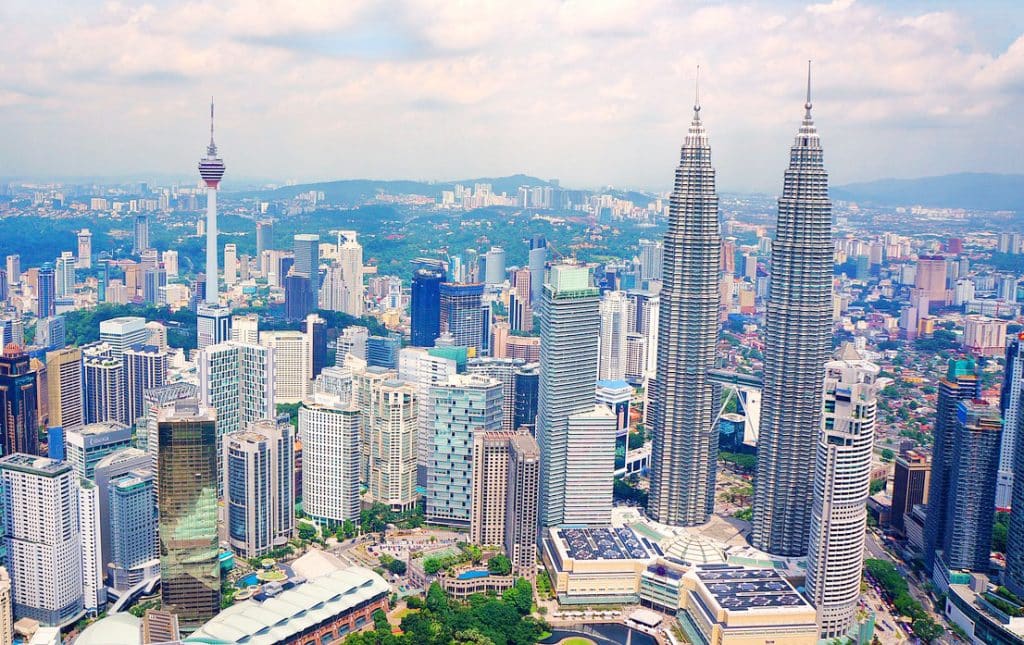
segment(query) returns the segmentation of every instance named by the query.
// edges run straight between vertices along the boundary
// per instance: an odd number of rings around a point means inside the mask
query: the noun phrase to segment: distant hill
[[[448,182],[423,182],[407,180],[385,180],[355,179],[292,185],[270,190],[248,191],[233,193],[234,197],[254,197],[260,199],[289,199],[301,193],[312,191],[324,191],[326,201],[330,203],[359,203],[373,197],[380,192],[392,194],[416,194],[440,198],[442,191],[453,189],[456,184],[471,186],[478,183],[491,183],[493,193],[502,193],[515,194],[520,185],[542,186],[549,185],[548,181],[522,174],[504,177],[467,179]]]
[[[1011,210],[1024,213],[1024,175],[1010,175],[986,173],[959,173],[949,175],[911,179],[885,179],[834,187],[829,192],[834,199],[886,206],[908,206],[915,205],[944,208],[960,208],[978,210]]]

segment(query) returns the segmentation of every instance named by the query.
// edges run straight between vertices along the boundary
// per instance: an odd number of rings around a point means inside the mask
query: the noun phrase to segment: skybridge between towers
[[[742,414],[744,426],[743,443],[752,446],[757,445],[759,423],[760,422],[762,379],[756,376],[722,369],[712,369],[707,371],[707,375],[710,381],[721,386],[724,395],[720,397],[721,403],[716,413],[712,426],[716,429],[731,401],[735,399],[738,411]]]

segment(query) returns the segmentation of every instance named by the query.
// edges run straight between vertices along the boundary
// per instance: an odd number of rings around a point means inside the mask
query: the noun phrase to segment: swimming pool
[[[486,570],[470,570],[459,574],[456,579],[463,580],[467,580],[487,577],[491,574]]]

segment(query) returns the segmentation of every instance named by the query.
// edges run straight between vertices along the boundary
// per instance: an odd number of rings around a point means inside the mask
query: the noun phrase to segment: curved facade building
[[[860,594],[867,513],[877,401],[878,366],[862,359],[848,344],[839,359],[826,364],[822,425],[817,440],[811,527],[807,564],[807,594],[816,610],[822,639],[842,638],[853,624]]]
[[[809,86],[804,118],[790,152],[790,164],[785,173],[783,194],[779,199],[776,232],[772,247],[770,283],[765,328],[764,379],[753,512],[753,546],[780,556],[800,556],[806,552],[810,523],[813,482],[806,469],[814,460],[821,415],[824,368],[831,350],[833,245],[831,238],[831,206],[821,144],[812,118]]]
[[[707,380],[706,373],[714,364],[718,328],[720,239],[715,177],[708,140],[698,104],[681,152],[680,164],[676,169],[674,190],[670,198],[669,225],[663,243],[663,285],[660,295],[657,344],[657,373],[651,383],[652,468],[648,513],[657,521],[672,525],[693,525],[705,523],[713,511],[718,438],[712,423],[717,396],[715,387]]]

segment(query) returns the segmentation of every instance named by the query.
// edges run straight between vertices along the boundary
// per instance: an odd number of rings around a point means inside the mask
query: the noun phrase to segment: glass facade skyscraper
[[[174,401],[173,406],[160,410],[157,420],[158,450],[158,488],[161,588],[162,606],[176,614],[183,629],[194,629],[214,616],[220,609],[220,577],[218,529],[217,483],[218,479],[216,416],[212,408],[201,406],[196,398]]]
[[[445,279],[445,273],[443,269],[437,268],[422,268],[416,270],[413,275],[411,287],[411,345],[417,347],[433,347],[436,339],[440,332],[440,285]]]
[[[484,317],[482,307],[482,299],[484,288],[482,283],[463,284],[444,283],[440,284],[440,331],[450,333],[455,345],[473,348],[478,352],[481,350],[484,325]]]

